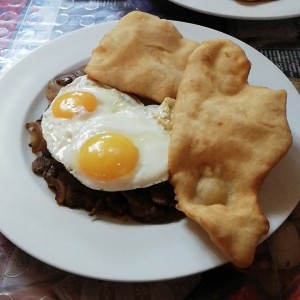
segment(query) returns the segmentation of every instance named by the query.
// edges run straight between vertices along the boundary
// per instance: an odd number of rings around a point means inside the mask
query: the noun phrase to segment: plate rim
[[[265,16],[257,16],[245,13],[241,14],[237,14],[228,12],[222,12],[222,10],[216,12],[211,9],[202,8],[194,5],[192,3],[190,4],[191,0],[184,1],[182,0],[167,0],[177,5],[197,12],[206,14],[214,16],[234,19],[247,20],[274,20],[289,19],[293,18],[298,17],[300,16],[300,3],[298,10],[285,14],[281,14],[273,15],[272,14]],[[255,5],[252,3],[247,3],[249,4],[245,4],[245,6]],[[228,1],[230,0],[225,0]]]

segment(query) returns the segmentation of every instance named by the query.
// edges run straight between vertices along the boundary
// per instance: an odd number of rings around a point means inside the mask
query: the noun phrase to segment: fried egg
[[[138,100],[113,88],[101,85],[84,76],[80,76],[70,84],[62,88],[43,115],[41,124],[43,136],[46,141],[48,150],[55,159],[63,164],[69,172],[87,187],[98,190],[113,191],[129,190],[149,186],[167,180],[168,176],[168,149],[170,137],[170,132],[156,120],[155,115],[159,115],[163,106],[154,105],[146,106]]]

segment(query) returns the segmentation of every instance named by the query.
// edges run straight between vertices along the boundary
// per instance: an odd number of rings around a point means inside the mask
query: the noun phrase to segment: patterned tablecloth
[[[15,246],[0,233],[0,300],[9,299],[111,299],[156,299],[180,300],[203,299],[284,299],[295,300],[300,298],[300,203],[281,227],[268,239],[258,247],[256,257],[252,266],[245,270],[238,270],[229,264],[198,274],[183,278],[157,282],[135,283],[111,282],[85,278],[57,269],[38,261]],[[231,20],[202,14],[184,9],[164,0],[117,0],[113,1],[81,0],[0,0],[0,76],[16,62],[36,48],[55,38],[73,30],[99,23],[118,19],[130,11],[135,10],[146,11],[165,18],[184,21],[210,27],[230,34],[246,42],[260,51],[276,64],[290,79],[300,92],[300,18],[286,20],[268,21]]]

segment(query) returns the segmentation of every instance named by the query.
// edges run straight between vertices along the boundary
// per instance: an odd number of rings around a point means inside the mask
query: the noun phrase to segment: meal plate
[[[192,221],[185,219],[172,223],[161,225],[130,224],[110,220],[98,219],[88,216],[87,212],[58,206],[54,199],[54,195],[46,186],[45,181],[34,175],[31,170],[31,163],[34,158],[28,145],[29,135],[24,126],[26,122],[39,118],[47,104],[43,92],[48,80],[61,73],[73,70],[87,62],[93,49],[105,33],[112,29],[115,23],[111,22],[82,29],[65,35],[32,52],[4,74],[0,81],[1,100],[0,105],[0,138],[1,142],[0,151],[1,162],[0,175],[1,188],[0,207],[0,231],[17,246],[38,259],[58,268],[77,274],[93,278],[123,281],[149,281],[175,278],[207,270],[225,263],[226,259],[213,245],[204,231]],[[293,147],[284,158],[272,171],[265,182],[260,195],[262,206],[270,222],[270,234],[286,219],[297,203],[300,193],[299,171],[300,143],[300,101],[298,93],[285,75],[263,55],[241,41],[217,31],[203,27],[179,22],[173,22],[185,37],[199,41],[217,38],[228,38],[239,44],[245,51],[252,63],[252,70],[250,74],[250,83],[275,88],[284,88],[288,93],[287,115],[294,139]]]
[[[300,1],[296,0],[276,0],[266,1],[251,3],[246,3],[241,1],[235,0],[168,0],[170,1],[184,7],[200,12],[213,15],[231,18],[243,19],[264,20],[279,19],[296,17],[300,15]]]

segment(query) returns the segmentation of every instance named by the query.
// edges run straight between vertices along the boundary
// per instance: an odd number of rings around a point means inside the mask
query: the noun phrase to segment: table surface
[[[195,274],[187,277],[158,282],[133,283],[113,282],[85,278],[57,269],[38,261],[15,246],[0,233],[0,299],[128,299],[171,299],[232,299],[300,299],[300,252],[294,253],[293,249],[299,249],[300,223],[300,203],[286,221],[273,235],[258,247],[253,265],[245,270],[238,270],[229,264],[199,274]],[[296,88],[300,91],[300,18],[273,21],[235,20],[202,14],[178,6],[166,0],[124,0],[106,1],[62,0],[0,0],[0,76],[31,51],[65,33],[95,24],[119,19],[131,10],[141,10],[164,18],[192,23],[216,29],[236,37],[251,45],[269,58],[288,76]],[[274,245],[269,239],[279,239],[283,236],[285,242],[276,246],[282,251],[282,255],[275,257],[271,255]],[[296,238],[288,239],[290,232],[296,232]]]

